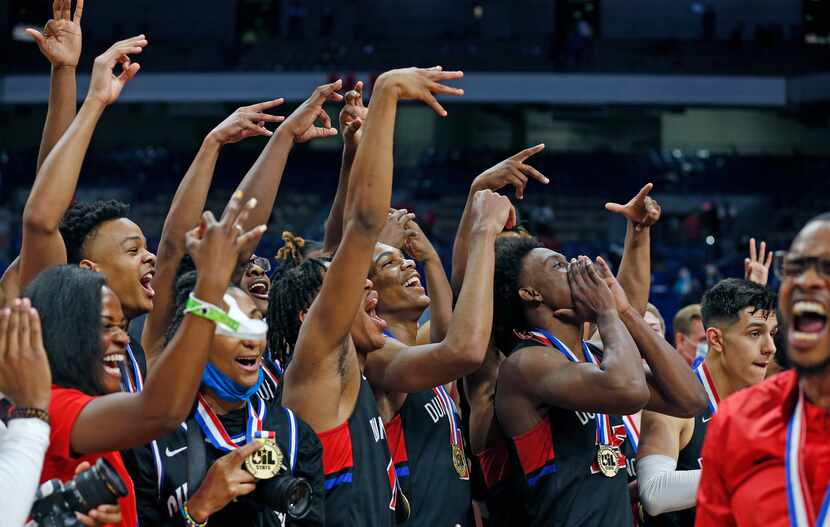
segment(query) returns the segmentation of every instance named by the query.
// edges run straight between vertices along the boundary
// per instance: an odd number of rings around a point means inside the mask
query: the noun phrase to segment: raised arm
[[[39,170],[47,156],[69,126],[76,114],[76,69],[80,56],[82,45],[81,22],[84,0],[77,0],[74,16],[70,16],[71,0],[53,0],[53,18],[47,21],[42,33],[31,28],[25,30],[34,39],[41,52],[49,61],[51,65],[50,90],[47,114],[37,160],[37,170]]]
[[[241,182],[237,189],[249,197],[256,199],[259,205],[243,227],[249,228],[255,225],[268,224],[281,181],[288,156],[294,144],[307,142],[314,139],[337,135],[337,130],[331,126],[330,118],[323,108],[325,101],[339,101],[343,98],[338,92],[343,82],[339,80],[333,83],[322,85],[316,88],[310,97],[299,106],[279,127]],[[246,261],[253,252],[254,248],[240,254],[242,261]],[[314,126],[317,120],[322,122],[322,127]]]
[[[358,147],[362,138],[361,128],[366,118],[368,110],[363,104],[363,82],[358,80],[354,89],[345,94],[345,104],[339,115],[339,121],[344,143],[338,184],[333,204],[325,224],[325,231],[323,245],[324,254],[332,254],[339,244],[343,234],[343,218],[347,192],[351,170]]]
[[[88,93],[85,101],[72,123],[49,154],[40,169],[24,209],[21,257],[21,287],[25,287],[38,273],[49,267],[66,263],[66,250],[59,231],[60,221],[73,198],[82,164],[94,130],[101,115],[106,107],[117,99],[123,88],[138,72],[140,64],[130,62],[129,55],[140,53],[147,41],[142,34],[116,43],[95,60]],[[120,62],[122,69],[120,76],[113,75],[113,70]]]
[[[386,347],[367,355],[366,376],[375,388],[393,392],[415,392],[450,382],[476,371],[483,363],[490,339],[492,326],[493,278],[495,259],[495,240],[498,233],[506,226],[511,226],[515,218],[513,208],[508,199],[489,190],[483,190],[476,193],[472,207],[473,226],[471,230],[469,263],[465,279],[446,337],[437,343],[418,346],[405,346],[388,338]]]
[[[197,154],[178,187],[164,223],[158,248],[156,272],[151,285],[155,292],[153,309],[146,318],[141,343],[147,357],[148,365],[151,366],[164,344],[164,335],[171,321],[174,302],[173,291],[176,274],[180,263],[186,252],[186,233],[199,224],[206,202],[220,150],[226,144],[235,143],[245,138],[255,136],[270,136],[271,132],[263,126],[265,122],[280,122],[284,118],[262,112],[282,104],[282,98],[237,109],[206,136]]]
[[[72,430],[70,439],[73,452],[83,454],[133,448],[173,431],[190,413],[207,362],[215,327],[212,321],[191,313],[186,315],[182,324],[146,379],[144,390],[137,394],[118,393],[97,397],[82,410]],[[256,202],[250,199],[243,209],[241,193],[236,192],[220,221],[216,221],[210,212],[205,212],[201,224],[188,234],[187,247],[199,273],[193,295],[202,301],[219,306],[236,264],[236,254],[254,238],[262,237],[265,225],[244,233],[239,226]]]
[[[680,354],[660,335],[650,328],[643,318],[629,302],[620,284],[603,260],[597,267],[598,273],[612,291],[620,317],[637,346],[642,357],[647,362],[646,379],[651,394],[646,409],[678,417],[693,417],[705,409],[707,400],[703,387]]]
[[[507,382],[518,394],[536,404],[552,405],[568,409],[615,414],[632,414],[643,408],[648,401],[649,394],[636,346],[619,317],[611,291],[599,275],[593,263],[584,256],[577,262],[572,262],[567,271],[576,310],[589,320],[595,319],[606,347],[598,367],[584,362],[574,363],[544,347],[527,348],[503,361],[498,383]],[[496,403],[501,406],[503,399],[498,398]]]
[[[366,121],[362,128],[364,148],[358,148],[348,187],[343,241],[328,269],[321,290],[304,319],[290,366],[286,370],[284,400],[285,405],[294,408],[305,418],[306,404],[314,404],[318,409],[315,415],[321,414],[319,401],[331,399],[331,384],[341,385],[340,353],[335,352],[349,333],[352,322],[363,300],[373,249],[385,221],[390,204],[393,167],[393,135],[398,101],[402,99],[417,99],[427,102],[443,117],[446,113],[433,97],[433,92],[460,95],[462,91],[441,85],[438,81],[461,78],[462,72],[444,72],[439,69],[409,69],[389,71],[380,76],[375,85]],[[321,424],[305,419],[317,431]],[[320,416],[322,422],[331,416]]]
[[[429,334],[429,342],[433,343],[442,341],[448,334],[453,314],[453,293],[443,265],[437,252],[415,219],[409,221],[404,225],[405,233],[403,248],[415,261],[423,264],[430,301]],[[499,232],[504,226],[503,223],[499,228]]]
[[[459,225],[453,247],[452,274],[451,282],[453,291],[457,292],[461,289],[467,262],[469,238],[472,225],[471,209],[473,198],[477,191],[486,189],[495,191],[511,184],[515,189],[516,199],[523,200],[524,190],[530,177],[545,184],[549,184],[549,179],[531,166],[525,163],[528,158],[544,150],[545,144],[540,144],[524,150],[499,163],[488,169],[476,177],[471,185]]]
[[[745,259],[745,279],[759,284],[766,287],[768,281],[769,273],[773,260],[774,252],[770,250],[768,254],[765,240],[761,242],[756,252],[756,242],[755,238],[751,238],[749,244],[749,257]]]
[[[618,272],[618,280],[635,310],[641,315],[645,314],[649,296],[651,275],[650,266],[651,262],[650,251],[650,227],[659,220],[661,213],[661,207],[654,199],[648,196],[654,185],[648,182],[627,204],[609,203],[605,205],[607,210],[623,215],[627,220],[627,227],[622,260]]]

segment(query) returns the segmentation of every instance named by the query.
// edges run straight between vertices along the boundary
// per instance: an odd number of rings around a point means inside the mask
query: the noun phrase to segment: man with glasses
[[[639,493],[641,501],[647,514],[646,526],[667,525],[681,527],[692,527],[695,521],[695,500],[700,479],[700,455],[708,424],[717,410],[720,400],[745,387],[764,381],[767,365],[775,351],[774,337],[779,329],[775,311],[776,295],[761,285],[742,279],[729,278],[718,283],[704,295],[700,311],[709,351],[705,359],[694,364],[695,373],[705,389],[709,402],[705,411],[693,418],[684,419],[648,411],[643,413],[640,442],[638,452]]]
[[[830,309],[830,212],[809,221],[794,240],[789,252],[776,255],[775,271],[781,282],[779,306],[787,333],[787,358],[793,368],[739,393],[720,405],[718,413],[709,425],[702,458],[703,467],[697,505],[697,526],[830,526],[830,488],[830,442],[826,439],[830,428],[830,335],[827,330],[827,314]]]

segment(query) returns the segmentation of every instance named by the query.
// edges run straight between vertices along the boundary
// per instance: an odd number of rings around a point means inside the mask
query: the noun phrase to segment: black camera
[[[118,498],[127,496],[127,489],[122,479],[110,464],[101,457],[92,468],[79,474],[72,480],[65,484],[56,479],[43,483],[37,491],[31,513],[32,520],[40,527],[72,527],[81,525],[74,513],[78,512],[85,514],[102,504],[115,504]]]
[[[302,519],[308,514],[311,503],[312,489],[309,483],[303,478],[296,478],[284,473],[271,479],[261,480],[257,483],[256,501],[274,510],[285,513],[290,518],[294,520]]]

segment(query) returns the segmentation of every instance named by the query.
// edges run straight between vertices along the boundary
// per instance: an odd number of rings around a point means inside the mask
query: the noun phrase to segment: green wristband
[[[191,292],[188,299],[184,312],[186,314],[190,314],[213,321],[214,323],[223,325],[229,328],[233,331],[237,331],[240,325],[240,323],[232,318],[220,308],[212,304],[199,299]]]

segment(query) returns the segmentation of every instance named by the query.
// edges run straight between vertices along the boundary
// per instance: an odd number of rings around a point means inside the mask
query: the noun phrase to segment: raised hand
[[[415,218],[415,214],[410,212],[406,209],[390,209],[384,226],[378,239],[379,242],[401,249],[403,248],[408,235],[406,225]]]
[[[461,89],[451,87],[441,84],[442,81],[455,80],[463,77],[463,71],[443,71],[441,66],[436,66],[428,69],[417,68],[413,67],[388,71],[379,76],[375,85],[375,90],[383,90],[388,86],[394,90],[399,100],[419,100],[427,104],[440,116],[445,117],[447,112],[436,99],[434,94],[440,94],[456,96],[462,96],[465,92]]]
[[[473,222],[473,229],[483,229],[497,234],[506,229],[512,228],[515,224],[515,210],[507,197],[498,194],[490,190],[485,189],[476,192],[473,198],[471,211]]]
[[[339,120],[340,128],[346,148],[356,151],[362,137],[361,127],[364,123],[369,109],[363,104],[363,82],[359,81],[355,84],[355,88],[345,94],[345,104],[339,115]]]
[[[658,202],[652,198],[648,196],[653,187],[653,183],[648,183],[625,205],[610,202],[605,204],[606,210],[623,215],[624,217],[633,222],[635,226],[635,230],[639,231],[656,223],[659,219],[661,215],[661,208]]]
[[[600,314],[616,311],[616,304],[614,296],[606,283],[599,275],[594,264],[586,256],[580,256],[578,260],[572,260],[568,270],[568,275],[575,312],[580,316],[581,320],[594,322]]]
[[[630,302],[625,292],[615,276],[611,271],[607,263],[601,256],[596,259],[595,269],[599,277],[606,283],[614,297],[617,311],[622,312],[630,307]]]
[[[141,53],[148,42],[142,34],[116,43],[95,59],[88,92],[87,99],[97,100],[105,105],[112,104],[119,96],[125,85],[136,75],[140,68],[140,64],[131,62],[129,55]],[[116,64],[121,64],[121,72],[119,76],[113,75]]]
[[[201,276],[209,276],[219,284],[226,286],[237,266],[239,254],[242,250],[259,240],[266,229],[266,225],[260,225],[244,233],[242,226],[250,213],[256,206],[256,199],[250,199],[242,206],[242,193],[238,191],[233,195],[220,220],[218,222],[210,211],[203,212],[201,224],[186,234],[186,247]]]
[[[116,505],[101,505],[91,510],[84,514],[77,512],[75,514],[81,524],[87,527],[103,527],[106,525],[119,525],[122,521],[120,506]],[[89,462],[84,461],[77,466],[75,472],[75,476],[90,469],[91,466]]]
[[[13,307],[0,310],[0,391],[18,407],[48,409],[51,396],[51,373],[42,340],[41,325],[39,316],[36,310],[32,308],[29,299],[15,299]]]
[[[28,28],[24,31],[34,38],[41,52],[49,61],[54,68],[69,67],[73,68],[77,66],[81,54],[82,44],[81,20],[83,11],[84,0],[77,0],[74,16],[70,16],[71,0],[53,0],[53,18],[47,21],[42,33],[32,28]]]
[[[334,82],[317,87],[309,98],[300,105],[284,122],[281,127],[291,133],[296,143],[303,143],[314,139],[333,136],[337,134],[337,129],[332,127],[331,119],[322,107],[326,101],[338,102],[344,99],[338,92],[342,87],[342,79]],[[314,126],[318,119],[323,126]]]
[[[284,98],[279,98],[274,100],[266,101],[252,105],[241,107],[236,110],[209,133],[208,137],[222,144],[236,143],[245,138],[255,136],[265,136],[269,137],[274,134],[265,127],[265,123],[279,123],[285,120],[285,117],[272,115],[264,112],[283,104]]]
[[[222,509],[235,498],[251,493],[256,487],[256,478],[241,467],[245,459],[261,447],[257,441],[247,444],[223,456],[210,466],[204,480],[196,492],[187,503],[189,513],[193,519],[200,523],[205,523],[209,516]]]
[[[761,285],[766,286],[768,282],[769,272],[773,261],[774,251],[767,252],[767,247],[765,241],[761,241],[758,251],[756,253],[756,240],[751,237],[749,245],[750,256],[744,260],[745,268],[745,279],[757,283]]]
[[[509,185],[513,185],[516,198],[521,200],[529,177],[537,180],[544,184],[548,184],[550,180],[533,167],[525,163],[528,158],[544,150],[545,144],[540,144],[521,151],[488,169],[475,178],[471,186],[472,191],[487,189],[495,191]]]
[[[405,224],[405,235],[403,247],[406,252],[417,262],[425,262],[431,258],[437,257],[437,252],[416,221],[412,219]]]

